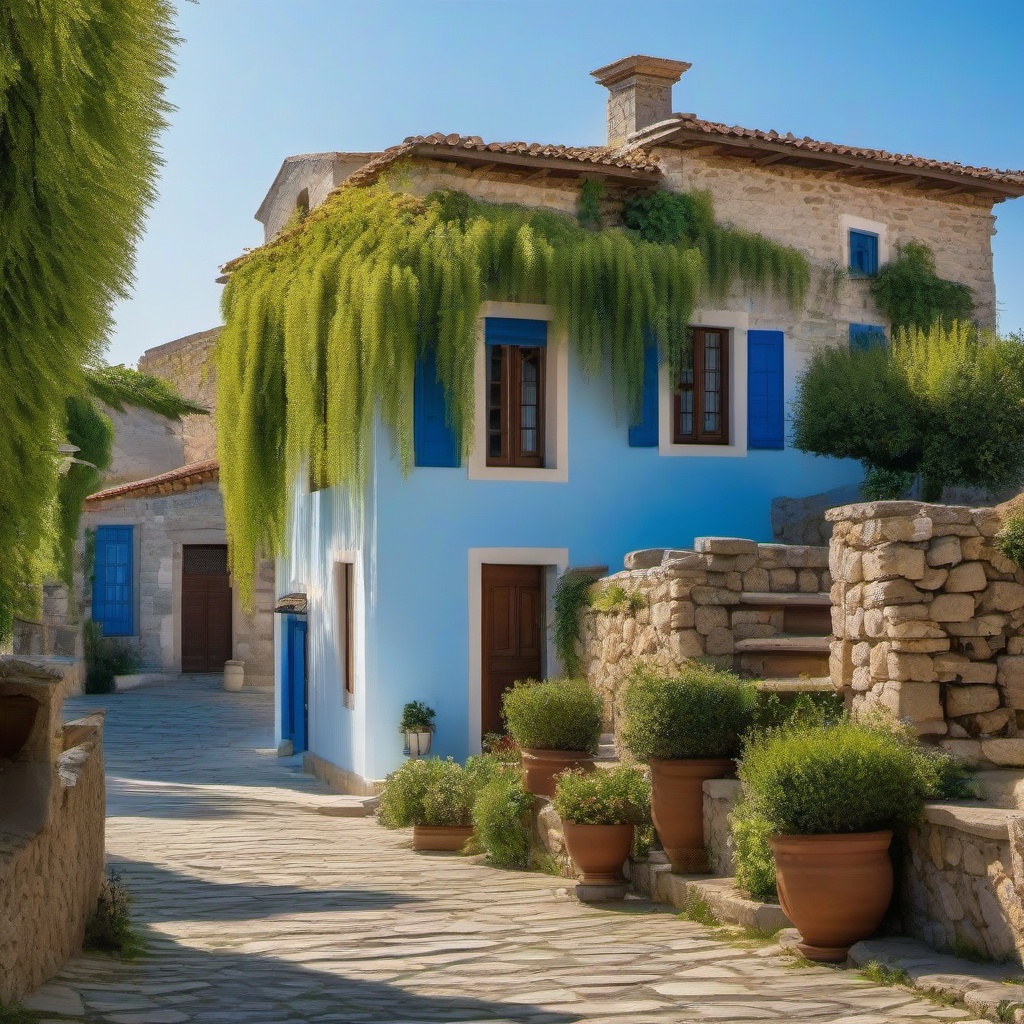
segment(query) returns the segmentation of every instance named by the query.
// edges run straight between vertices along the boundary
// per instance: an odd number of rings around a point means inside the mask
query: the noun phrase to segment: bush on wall
[[[603,721],[603,701],[583,679],[554,679],[541,682],[530,680],[518,682],[503,695],[503,715],[510,733],[520,748],[597,753]]]

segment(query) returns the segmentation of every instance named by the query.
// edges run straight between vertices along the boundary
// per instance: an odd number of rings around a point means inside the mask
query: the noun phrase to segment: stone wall
[[[661,671],[673,672],[693,658],[709,658],[724,667],[733,666],[736,640],[774,636],[782,631],[782,612],[776,609],[740,608],[742,592],[827,592],[831,583],[827,548],[758,543],[740,538],[696,538],[694,550],[654,549],[633,552],[625,557],[625,570],[596,582],[592,594],[614,585],[641,597],[645,605],[636,611],[601,612],[589,607],[581,615],[581,640],[585,673],[612,711],[617,690],[637,662],[642,661]]]
[[[0,1004],[21,999],[55,973],[69,957],[81,948],[86,920],[95,908],[104,873],[104,830],[105,798],[102,737],[103,712],[62,726],[57,676],[27,663],[0,658],[0,700],[9,695],[28,695],[41,706],[28,741],[12,760],[0,761]]]
[[[1018,718],[1024,719],[1024,573],[994,547],[993,539],[1001,524],[997,510],[903,502],[876,502],[840,507],[827,513],[834,526],[830,555],[833,578],[833,636],[831,666],[833,682],[851,690],[855,710],[880,705],[913,723],[919,733],[973,763],[1024,766],[1024,738],[1018,737]]]

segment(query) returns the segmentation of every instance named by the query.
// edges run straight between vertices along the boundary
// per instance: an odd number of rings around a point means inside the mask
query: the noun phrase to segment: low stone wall
[[[40,706],[29,739],[13,760],[0,761],[0,1003],[19,1000],[51,976],[81,947],[87,918],[94,910],[103,879],[105,793],[102,740],[103,712],[63,726],[60,721],[59,677],[45,670],[19,661],[0,660],[0,696],[31,696]]]
[[[581,615],[581,636],[584,666],[588,679],[612,710],[617,690],[635,663],[641,660],[664,672],[677,671],[688,659],[709,658],[726,668],[733,664],[736,640],[774,636],[783,630],[781,610],[739,608],[742,592],[829,592],[828,548],[795,545],[761,544],[740,538],[696,538],[694,550],[650,549],[630,553],[625,560],[625,570],[595,582],[592,594],[616,585],[642,598],[643,606],[634,612],[627,609],[604,612],[589,607]]]
[[[929,738],[973,763],[1024,766],[1024,738],[1018,737],[1018,719],[1024,717],[1024,572],[997,550],[992,539],[1001,527],[996,509],[933,505],[903,501],[857,504],[831,510],[827,515],[834,525],[830,554],[832,575],[833,631],[831,670],[833,683],[851,689],[854,710],[879,705],[912,722],[920,736]]]

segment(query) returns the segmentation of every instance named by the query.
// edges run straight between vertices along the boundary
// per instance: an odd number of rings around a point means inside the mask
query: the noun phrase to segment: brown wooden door
[[[501,695],[518,680],[542,677],[545,640],[544,617],[543,566],[484,564],[482,570],[483,609],[482,708],[482,732],[505,732],[501,716]]]
[[[181,621],[182,672],[219,672],[223,670],[224,663],[232,657],[232,629],[231,590],[227,564],[227,548],[223,545],[186,545],[183,549]]]

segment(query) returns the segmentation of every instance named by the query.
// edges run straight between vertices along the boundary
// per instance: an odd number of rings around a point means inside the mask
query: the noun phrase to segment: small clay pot
[[[769,841],[775,858],[780,905],[800,932],[802,942],[797,946],[808,959],[823,962],[843,962],[851,945],[873,935],[883,920],[893,894],[893,870],[889,853],[892,831],[870,833],[806,836],[772,836]]]
[[[651,759],[652,805],[652,820],[674,872],[685,873],[703,873],[709,870],[704,838],[703,821],[703,784],[706,780],[730,777],[735,773],[735,762],[730,759],[695,759],[675,760]]]
[[[0,758],[12,759],[22,750],[30,735],[40,707],[39,703],[31,696],[19,694],[0,696]]]
[[[622,868],[631,851],[634,834],[634,826],[630,824],[575,824],[563,820],[564,835],[567,851],[582,874],[582,883],[589,885],[615,885],[624,882]]]
[[[565,771],[580,768],[586,771],[594,770],[594,759],[593,755],[580,751],[545,750],[533,748],[523,748],[521,752],[522,775],[524,788],[530,793],[552,799],[555,794],[557,776]]]
[[[415,825],[413,829],[413,849],[418,851],[459,852],[474,833],[471,826],[425,826]]]

